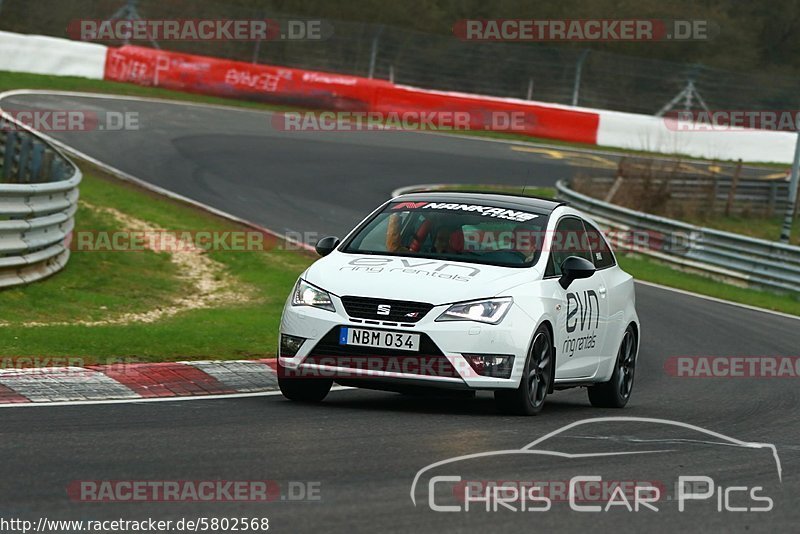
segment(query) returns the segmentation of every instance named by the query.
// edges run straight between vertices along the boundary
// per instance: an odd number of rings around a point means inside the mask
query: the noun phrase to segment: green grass
[[[702,217],[686,217],[687,222],[699,225],[767,240],[776,241],[780,238],[784,220],[782,215],[770,218],[764,217],[751,217],[718,215]],[[800,245],[800,215],[795,220],[792,230],[790,243],[794,245]]]
[[[84,358],[88,362],[122,358],[144,361],[164,361],[184,359],[228,359],[274,357],[281,310],[296,278],[314,259],[310,254],[273,246],[264,251],[212,251],[207,254],[224,265],[224,273],[246,289],[251,301],[212,308],[186,311],[151,324],[135,323],[121,325],[87,326],[72,325],[27,327],[21,325],[30,322],[57,322],[111,318],[120,314],[157,308],[186,290],[185,284],[166,253],[142,252],[103,252],[75,251],[65,270],[42,282],[0,292],[0,309],[14,311],[4,314],[3,320],[11,322],[11,326],[0,326],[3,343],[0,347],[0,356],[67,356]],[[81,187],[82,200],[96,206],[107,206],[166,229],[176,231],[209,230],[241,230],[245,228],[179,203],[158,196],[84,168],[85,180]],[[99,215],[84,207],[78,214],[76,231],[123,230],[116,219]]]
[[[467,184],[443,184],[430,187],[420,187],[418,191],[462,191],[494,193],[520,195],[550,199],[554,199],[556,195],[556,189],[548,187],[517,186],[490,184],[479,184],[475,185]]]
[[[730,301],[800,316],[800,299],[799,295],[780,294],[732,285],[717,281],[708,277],[675,269],[666,264],[636,255],[628,255],[620,254],[618,258],[620,266],[626,271],[638,279]]]

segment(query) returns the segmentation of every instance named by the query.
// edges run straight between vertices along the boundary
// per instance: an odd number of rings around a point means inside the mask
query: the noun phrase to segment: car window
[[[592,251],[593,260],[597,269],[604,269],[616,265],[616,261],[608,243],[601,231],[588,222],[584,221],[585,226]]]
[[[506,266],[530,266],[538,261],[547,220],[547,214],[489,205],[422,202],[398,202],[389,205],[361,228],[356,233],[343,247],[342,252],[424,257],[433,259],[452,260]]]
[[[545,276],[561,276],[561,264],[568,256],[577,256],[592,261],[592,255],[587,234],[582,221],[575,217],[563,217],[559,222],[552,237],[550,252],[550,260],[547,266]]]

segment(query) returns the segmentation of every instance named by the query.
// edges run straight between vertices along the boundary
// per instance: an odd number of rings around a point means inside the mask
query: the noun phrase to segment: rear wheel
[[[317,378],[313,377],[301,378],[290,378],[285,376],[286,372],[285,368],[278,363],[278,382],[280,390],[285,397],[290,400],[304,402],[320,402],[326,397],[331,388],[333,383],[332,379]]]
[[[588,396],[592,406],[604,408],[622,408],[627,404],[632,391],[635,371],[637,352],[637,342],[633,325],[628,325],[622,340],[611,379],[607,382],[588,387]]]
[[[537,329],[527,357],[525,366],[519,387],[515,390],[495,390],[495,399],[500,409],[505,412],[520,415],[536,415],[542,410],[554,376],[554,357],[552,340],[549,330],[543,325]]]

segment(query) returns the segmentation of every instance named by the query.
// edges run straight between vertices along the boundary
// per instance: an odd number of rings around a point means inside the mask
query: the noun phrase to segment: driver
[[[388,252],[406,252],[419,253],[431,230],[433,223],[431,219],[425,219],[417,228],[408,246],[403,245],[402,240],[402,222],[399,214],[393,214],[389,216],[386,237],[386,247]]]
[[[430,236],[431,252],[455,254],[463,251],[464,243],[464,236],[460,225],[437,220],[433,218],[427,218],[418,226],[407,247],[403,244],[402,233],[402,222],[399,214],[393,214],[389,217],[386,235],[386,247],[388,252],[406,252],[419,253]]]

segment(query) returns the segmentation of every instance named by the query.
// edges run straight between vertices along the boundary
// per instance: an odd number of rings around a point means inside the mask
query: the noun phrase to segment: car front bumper
[[[333,296],[336,312],[305,306],[292,306],[289,302],[285,307],[281,322],[280,333],[306,339],[294,356],[279,354],[280,366],[294,376],[342,379],[374,379],[383,382],[434,387],[466,389],[506,389],[518,387],[534,328],[526,314],[514,304],[500,324],[494,325],[468,321],[435,321],[450,305],[436,306],[416,323],[401,326],[397,323],[352,319],[345,313],[341,300]],[[397,350],[390,353],[384,349],[368,349],[346,345],[334,345],[340,327],[346,327],[392,331],[421,335],[423,341],[419,353]],[[466,354],[509,355],[515,357],[510,378],[499,378],[479,375],[463,355]],[[421,361],[414,362],[415,354]]]

